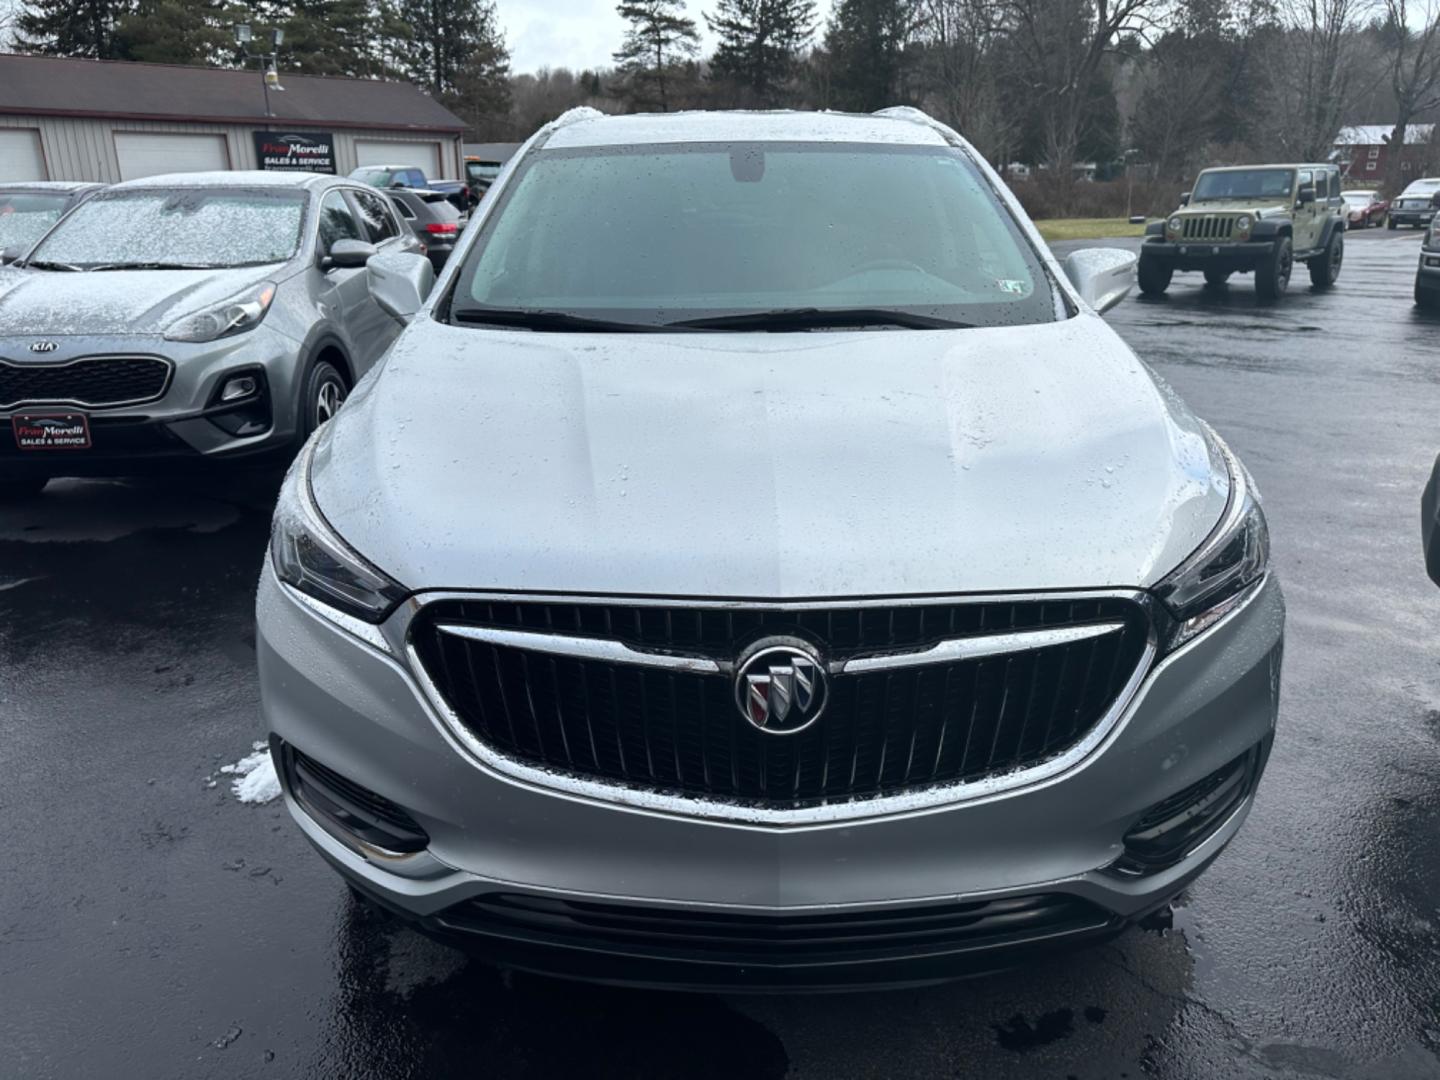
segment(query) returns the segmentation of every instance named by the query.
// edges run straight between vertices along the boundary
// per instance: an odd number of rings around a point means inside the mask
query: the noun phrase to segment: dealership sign
[[[336,174],[333,136],[329,133],[303,132],[257,132],[253,132],[257,159],[260,169],[271,171],[300,171]]]

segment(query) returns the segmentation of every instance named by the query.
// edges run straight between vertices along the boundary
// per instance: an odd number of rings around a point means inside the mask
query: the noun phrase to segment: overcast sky
[[[612,53],[619,47],[626,25],[616,11],[616,0],[497,0],[497,11],[511,54],[512,71],[516,73],[534,72],[544,67],[566,67],[577,70],[612,65]],[[713,6],[713,0],[687,0],[687,14],[696,21],[702,31],[703,47],[708,51],[712,45],[701,12]],[[817,9],[823,19],[830,7],[830,0],[818,0]]]

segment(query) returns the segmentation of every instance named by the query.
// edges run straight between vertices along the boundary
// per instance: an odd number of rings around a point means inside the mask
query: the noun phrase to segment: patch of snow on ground
[[[233,794],[240,802],[262,804],[271,801],[281,794],[280,783],[266,742],[255,742],[252,747],[253,752],[234,764],[221,766],[219,772],[236,775],[230,787]]]

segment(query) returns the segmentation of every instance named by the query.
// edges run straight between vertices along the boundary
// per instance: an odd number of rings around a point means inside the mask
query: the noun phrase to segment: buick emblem
[[[828,695],[827,677],[822,663],[809,646],[799,642],[763,643],[738,665],[735,683],[736,704],[744,718],[756,728],[770,734],[795,734],[807,728],[817,720],[825,707]]]
[[[32,353],[50,353],[56,351],[58,347],[57,342],[46,340],[40,340],[32,343],[29,348]]]

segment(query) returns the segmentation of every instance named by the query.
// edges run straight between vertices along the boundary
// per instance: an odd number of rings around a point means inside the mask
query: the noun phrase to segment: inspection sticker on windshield
[[[1002,291],[1014,295],[1024,296],[1029,294],[1030,289],[1029,282],[1023,280],[1011,279],[996,279],[996,285]]]
[[[18,414],[11,417],[12,432],[18,448],[22,450],[37,450],[90,449],[91,441],[87,415],[78,413],[58,414]]]

